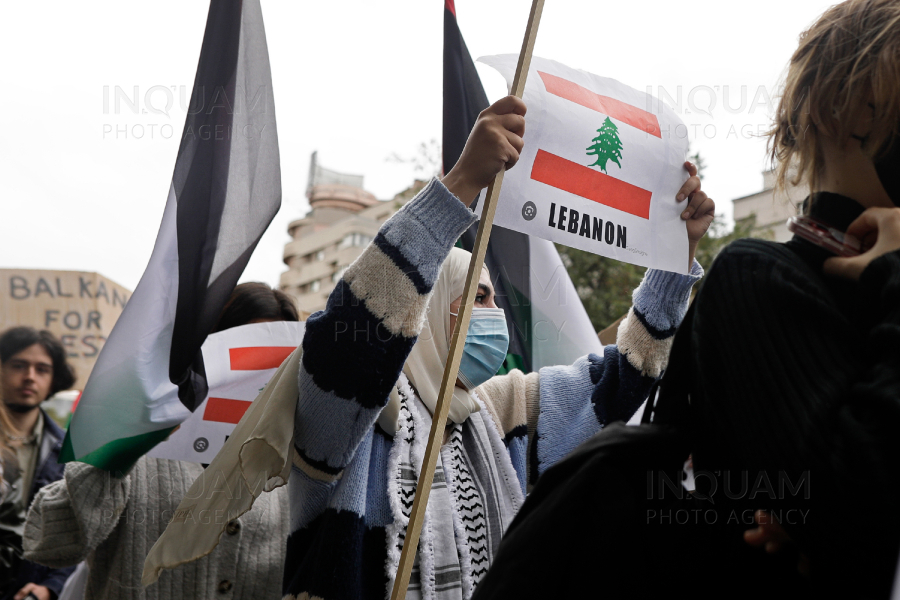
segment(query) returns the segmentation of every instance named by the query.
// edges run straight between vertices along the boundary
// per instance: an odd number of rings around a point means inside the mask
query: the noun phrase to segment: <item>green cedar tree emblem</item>
[[[608,116],[599,130],[598,128],[598,135],[592,141],[595,143],[586,149],[588,155],[596,155],[596,162],[588,166],[599,166],[602,171],[606,173],[607,162],[611,160],[621,168],[621,164],[619,160],[622,156],[621,151],[623,147],[618,135],[618,129]]]

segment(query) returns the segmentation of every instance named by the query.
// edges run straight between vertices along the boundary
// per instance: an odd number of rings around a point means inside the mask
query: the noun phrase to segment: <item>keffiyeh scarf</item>
[[[478,582],[487,570],[501,538],[524,499],[507,451],[486,409],[472,414],[463,424],[451,423],[448,428],[449,438],[441,450],[406,599],[441,600],[460,600],[471,597]],[[397,389],[400,400],[398,424],[390,457],[388,492],[394,521],[388,529],[387,594],[391,592],[412,508],[418,476],[421,470],[431,422],[430,412],[418,398],[405,377],[401,376]]]

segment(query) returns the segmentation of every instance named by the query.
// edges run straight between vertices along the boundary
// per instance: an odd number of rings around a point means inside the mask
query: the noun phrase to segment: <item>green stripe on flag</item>
[[[59,462],[64,463],[76,461],[86,463],[113,473],[125,473],[130,470],[137,460],[155,446],[167,438],[177,427],[172,427],[150,432],[130,437],[118,439],[108,443],[80,458],[75,457],[71,441],[70,431],[67,431],[60,454]]]
[[[528,372],[523,358],[517,354],[508,353],[503,363],[497,373],[497,375],[504,375],[515,369],[517,369],[527,374]]]

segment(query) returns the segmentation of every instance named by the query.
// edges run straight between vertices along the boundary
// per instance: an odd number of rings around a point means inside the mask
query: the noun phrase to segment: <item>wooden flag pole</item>
[[[397,573],[391,595],[391,600],[402,600],[406,594],[432,484],[453,392],[457,378],[466,336],[463,332],[467,332],[495,213],[504,174],[502,170],[488,187],[477,232],[458,316],[451,340],[451,344],[442,380],[441,389],[435,409],[428,443],[402,550]],[[545,0],[533,0],[528,23],[510,94],[521,98],[523,93],[542,11]]]

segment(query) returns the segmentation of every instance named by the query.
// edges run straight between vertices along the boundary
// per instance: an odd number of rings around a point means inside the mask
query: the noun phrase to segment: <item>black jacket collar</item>
[[[811,202],[810,216],[844,232],[850,224],[864,212],[865,208],[855,200],[839,194],[828,192],[818,192],[804,200],[804,205]]]

